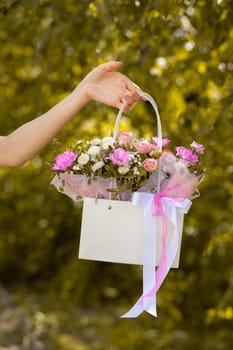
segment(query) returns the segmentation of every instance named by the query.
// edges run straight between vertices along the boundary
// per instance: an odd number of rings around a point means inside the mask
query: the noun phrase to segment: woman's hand
[[[135,85],[132,81],[122,74],[114,71],[123,65],[119,62],[110,62],[101,65],[91,71],[69,95],[56,105],[44,114],[25,124],[18,128],[8,136],[0,137],[0,166],[19,166],[32,157],[54,137],[71,118],[75,116],[89,101],[94,100],[119,109],[123,105],[126,112],[134,102],[138,100],[143,99],[140,95],[141,91],[139,87]]]
[[[112,106],[119,109],[124,103],[124,111],[128,110],[134,102],[138,101],[143,99],[140,93],[142,93],[141,89],[128,78],[124,75],[120,73],[114,71],[121,67],[123,63],[116,61],[105,63],[100,65],[91,71],[81,82],[77,88],[78,89],[82,88],[87,101],[94,100],[107,105]]]

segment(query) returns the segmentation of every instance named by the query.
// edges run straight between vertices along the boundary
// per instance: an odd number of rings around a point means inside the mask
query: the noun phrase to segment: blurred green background
[[[189,213],[185,218],[182,246],[180,269],[171,271],[158,293],[158,319],[145,314],[136,319],[123,320],[118,317],[136,301],[141,289],[141,268],[134,266],[77,260],[81,214],[81,209],[68,198],[59,193],[49,184],[52,176],[42,170],[45,163],[51,161],[55,145],[52,141],[39,155],[19,169],[0,169],[0,349],[24,350],[104,350],[156,349],[161,350],[231,350],[233,345],[233,222],[233,136],[233,4],[232,0],[103,0],[91,1],[53,0],[0,0],[0,129],[2,135],[10,133],[17,127],[43,113],[67,95],[92,67],[109,60],[121,60],[124,64],[122,71],[156,99],[161,115],[164,132],[172,141],[172,145],[187,145],[193,140],[205,144],[206,152],[202,160],[209,174],[200,186],[201,196],[195,200]],[[74,139],[111,135],[117,110],[93,102],[84,108],[58,135],[57,142],[65,145]],[[135,105],[124,117],[122,125],[141,135],[156,134],[156,127],[153,112],[148,104],[141,103]]]

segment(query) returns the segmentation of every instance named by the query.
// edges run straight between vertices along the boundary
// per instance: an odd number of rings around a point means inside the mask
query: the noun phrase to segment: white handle
[[[162,129],[160,116],[157,105],[155,101],[152,97],[152,96],[147,93],[143,92],[142,91],[141,95],[145,100],[150,102],[154,110],[156,115],[157,125],[158,146],[158,148],[161,152],[162,148]],[[124,107],[124,105],[122,105],[117,115],[115,124],[113,138],[115,142],[118,134],[119,125],[123,111]],[[157,188],[157,192],[160,192],[161,172],[161,168],[160,163],[159,161],[158,173]]]
[[[141,96],[145,98],[145,100],[150,102],[155,112],[157,121],[157,129],[158,143],[158,147],[160,151],[162,148],[162,130],[161,121],[157,105],[154,99],[147,93],[143,92],[142,91]],[[115,124],[113,138],[115,142],[116,139],[118,134],[119,124],[122,116],[124,105],[122,105],[117,115]]]

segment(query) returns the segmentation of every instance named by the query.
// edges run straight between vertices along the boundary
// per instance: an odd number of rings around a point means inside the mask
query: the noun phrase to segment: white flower
[[[128,166],[120,166],[118,169],[118,173],[122,175],[126,174],[126,172],[127,174],[130,169]]]
[[[113,137],[106,137],[102,139],[102,146],[103,150],[106,150],[110,147],[112,147],[113,149],[114,145],[114,141]]]
[[[84,141],[82,140],[80,140],[76,142],[77,145],[81,145]]]
[[[103,161],[99,161],[92,166],[92,171],[95,172],[97,172],[95,171],[103,167],[104,166],[104,162]]]
[[[77,170],[77,171],[81,170],[80,166],[77,164],[75,164],[72,168],[73,170]]]
[[[140,174],[137,167],[134,167],[133,170],[134,175],[140,175]]]
[[[81,165],[86,165],[88,162],[90,158],[88,154],[84,153],[82,153],[78,158],[78,163]]]
[[[97,138],[96,138],[92,140],[91,139],[90,144],[92,146],[100,146],[101,144],[101,139]]]
[[[94,145],[90,147],[87,152],[92,158],[94,158],[98,155],[100,154],[100,148],[101,147],[97,146]]]

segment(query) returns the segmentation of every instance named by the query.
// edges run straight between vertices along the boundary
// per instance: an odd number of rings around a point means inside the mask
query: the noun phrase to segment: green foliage
[[[231,0],[205,1],[174,0],[162,1],[127,0],[65,1],[33,0],[29,1],[1,0],[0,5],[0,39],[1,47],[0,70],[0,120],[1,134],[9,133],[18,126],[44,112],[71,91],[87,72],[94,66],[107,60],[118,59],[124,62],[122,71],[156,99],[161,113],[164,135],[169,137],[174,144],[189,144],[193,139],[205,145],[206,151],[203,161],[209,175],[201,186],[201,197],[194,201],[191,209],[185,220],[180,269],[172,271],[159,291],[158,300],[159,318],[155,320],[145,314],[137,320],[118,320],[118,315],[126,310],[140,293],[141,283],[141,272],[137,267],[81,261],[76,260],[82,209],[76,207],[70,200],[49,186],[49,176],[40,174],[41,164],[51,160],[54,146],[51,142],[38,156],[19,169],[0,169],[0,202],[1,207],[0,228],[0,266],[1,280],[14,289],[22,285],[33,286],[35,291],[44,290],[56,299],[80,308],[76,315],[80,320],[79,329],[81,340],[74,336],[72,326],[65,327],[69,319],[58,319],[62,328],[51,327],[56,349],[86,349],[91,341],[94,349],[154,349],[155,345],[157,349],[232,349],[232,331],[233,309],[233,260],[231,252],[233,241],[233,226],[232,222],[233,200],[232,174],[233,170],[232,135],[233,130],[232,51],[233,29],[232,22],[233,12]],[[91,102],[58,136],[60,142],[68,144],[76,139],[85,139],[95,136],[108,136],[112,133],[116,110]],[[140,103],[124,116],[121,126],[146,137],[156,133],[154,115],[149,105]],[[44,313],[50,322],[48,306],[38,306]],[[113,317],[105,316],[104,307],[110,307]],[[89,309],[97,310],[98,318]]]

